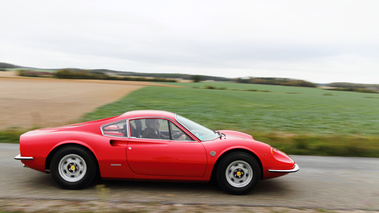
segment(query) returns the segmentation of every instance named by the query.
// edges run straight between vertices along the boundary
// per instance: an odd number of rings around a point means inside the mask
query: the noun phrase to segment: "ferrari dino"
[[[61,187],[69,189],[79,189],[89,186],[97,176],[106,179],[144,180],[192,181],[207,182],[214,178],[223,190],[231,194],[245,194],[249,192],[257,185],[260,180],[276,177],[298,171],[299,167],[288,155],[264,143],[254,140],[252,136],[240,132],[228,130],[211,130],[195,122],[176,114],[164,111],[146,110],[144,111],[131,111],[114,117],[61,127],[35,130],[27,132],[20,136],[20,154],[14,158],[20,160],[25,166],[42,172],[51,173],[52,177]]]

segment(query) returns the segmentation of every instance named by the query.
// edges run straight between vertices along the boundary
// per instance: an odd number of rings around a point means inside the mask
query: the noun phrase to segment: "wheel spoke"
[[[225,176],[228,183],[232,186],[237,188],[241,188],[246,186],[252,181],[253,177],[253,172],[252,168],[249,163],[246,162],[246,161],[238,160],[231,163],[230,163],[225,172]]]
[[[58,165],[58,170],[61,177],[66,181],[71,182],[75,182],[79,181],[85,176],[87,169],[86,163],[82,157],[78,155],[74,154],[68,154],[61,159]]]

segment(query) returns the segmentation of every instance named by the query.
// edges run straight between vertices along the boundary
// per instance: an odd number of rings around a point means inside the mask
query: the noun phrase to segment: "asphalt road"
[[[299,172],[274,179],[261,181],[252,193],[242,196],[234,196],[223,193],[216,185],[200,183],[135,182],[129,181],[100,181],[101,186],[96,186],[82,190],[68,190],[60,189],[55,183],[50,175],[22,167],[21,162],[12,159],[18,152],[18,144],[0,144],[0,198],[23,198],[77,200],[110,200],[116,202],[147,202],[175,204],[199,204],[222,205],[265,206],[300,208],[308,208],[370,210],[379,211],[379,159],[365,158],[327,157],[305,156],[292,156],[301,168]]]

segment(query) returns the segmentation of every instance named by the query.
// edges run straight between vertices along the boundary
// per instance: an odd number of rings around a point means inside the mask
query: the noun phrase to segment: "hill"
[[[22,68],[19,66],[7,63],[0,62],[0,69],[5,69],[18,68]]]

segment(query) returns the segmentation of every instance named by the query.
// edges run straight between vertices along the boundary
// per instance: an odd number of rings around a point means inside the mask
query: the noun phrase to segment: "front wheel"
[[[68,146],[59,150],[53,157],[50,165],[51,173],[55,181],[62,187],[68,189],[78,189],[83,188],[87,186],[92,183],[96,175],[97,169],[97,165],[95,160],[91,153],[84,149],[76,146]]]
[[[230,194],[237,194],[235,195],[245,194],[251,191],[258,183],[261,177],[261,171],[260,166],[256,159],[250,155],[246,153],[242,152],[234,152],[229,154],[224,158],[221,161],[217,168],[217,180],[221,188],[225,191]]]

